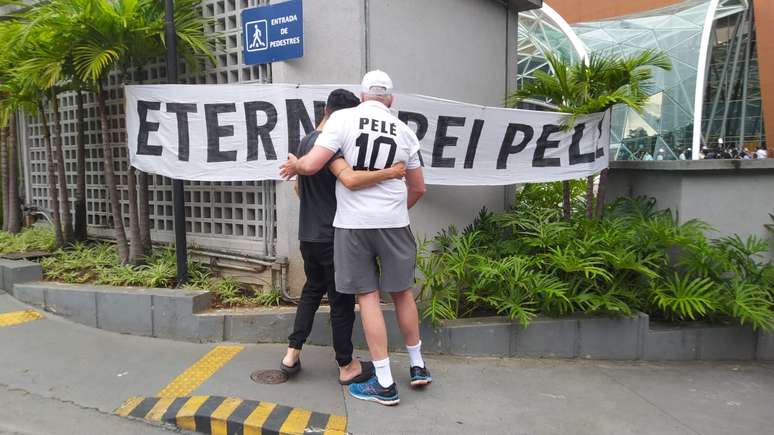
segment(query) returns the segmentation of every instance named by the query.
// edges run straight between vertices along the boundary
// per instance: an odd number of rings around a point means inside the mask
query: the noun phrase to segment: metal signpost
[[[173,179],[173,195],[174,217],[175,243],[177,274],[178,279],[177,282],[178,286],[184,285],[188,281],[187,258],[187,250],[184,193],[183,180]],[[167,84],[176,84],[178,80],[177,67],[176,38],[176,33],[174,19],[174,0],[165,0],[165,31],[166,55],[166,66]]]

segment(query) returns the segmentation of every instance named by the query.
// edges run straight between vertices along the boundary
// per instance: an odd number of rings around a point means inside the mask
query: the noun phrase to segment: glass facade
[[[519,13],[518,38],[518,72],[517,83],[520,87],[524,81],[532,78],[535,71],[540,70],[548,71],[550,67],[546,60],[544,53],[550,52],[574,62],[579,61],[581,56],[571,42],[567,34],[562,30],[562,26],[569,27],[566,23],[557,22],[547,10],[545,3],[544,8],[527,11]]]
[[[757,66],[752,8],[747,0],[721,0],[714,14],[714,23],[711,34],[708,65],[701,65],[701,45],[705,21],[711,2],[707,0],[688,0],[672,6],[618,18],[573,24],[570,32],[563,32],[564,40],[554,44],[558,37],[550,30],[561,28],[541,10],[520,15],[520,48],[525,45],[526,53],[520,52],[519,80],[528,80],[535,68],[549,68],[540,54],[550,51],[574,60],[578,57],[568,40],[577,36],[588,52],[626,56],[648,49],[659,49],[670,57],[674,68],[670,71],[654,70],[654,85],[651,96],[642,113],[621,106],[613,110],[611,148],[614,158],[623,160],[691,158],[691,148],[694,140],[695,98],[697,90],[697,74],[701,67],[706,74],[701,129],[701,147],[716,147],[719,138],[724,147],[756,146],[762,142],[761,102]]]
[[[702,130],[708,147],[717,147],[719,143],[726,148],[739,148],[754,149],[765,143],[762,118],[762,106],[759,76],[754,14],[753,8],[749,8],[742,13],[724,17],[716,21],[713,31],[714,44],[709,66],[704,104]]]

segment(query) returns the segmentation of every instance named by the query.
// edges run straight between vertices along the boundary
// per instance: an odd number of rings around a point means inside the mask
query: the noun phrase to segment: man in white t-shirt
[[[393,300],[398,321],[410,358],[410,378],[412,387],[427,386],[432,380],[421,355],[418,314],[413,292],[416,252],[416,243],[410,229],[408,211],[426,191],[419,155],[420,144],[414,132],[389,111],[393,101],[391,78],[382,71],[376,70],[365,74],[362,83],[361,104],[355,108],[340,110],[330,117],[311,151],[299,160],[290,154],[288,162],[281,166],[281,173],[286,179],[297,174],[309,175],[319,171],[337,152],[355,170],[375,170],[387,168],[398,162],[406,163],[406,180],[390,179],[366,188],[351,191],[339,180],[336,187],[337,208],[334,223],[334,257],[336,291],[357,295],[364,330],[375,369],[375,376],[363,383],[349,385],[349,392],[354,397],[387,405],[399,404],[399,396],[391,373],[387,348],[387,333],[380,305],[379,290],[390,293]],[[330,166],[334,174],[339,176],[333,162]]]

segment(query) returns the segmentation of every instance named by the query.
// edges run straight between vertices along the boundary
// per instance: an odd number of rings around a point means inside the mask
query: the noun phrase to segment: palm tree
[[[8,192],[9,188],[8,170],[7,164],[8,156],[7,148],[6,144],[8,140],[8,130],[5,126],[0,129],[0,179],[2,179],[2,192],[0,192],[2,196],[2,229],[7,232],[8,214],[9,207],[8,200]]]
[[[131,72],[141,72],[144,64],[163,54],[164,11],[161,2],[149,0],[87,0],[94,4],[94,12],[85,24],[87,30],[81,37],[73,51],[75,68],[78,74],[83,80],[94,84],[102,125],[106,175],[116,231],[119,254],[124,262],[137,263],[146,250],[142,241],[150,241],[147,207],[141,218],[138,210],[135,171],[129,168],[129,198],[131,253],[128,246],[119,204],[111,149],[108,143],[105,82],[109,72],[114,69],[120,70],[124,82],[129,80]],[[185,58],[193,60],[192,66],[198,64],[197,56],[211,56],[209,39],[204,32],[205,19],[197,13],[198,0],[183,0],[175,2],[175,11],[177,38]],[[147,200],[147,184],[141,176],[143,199]],[[140,222],[145,222],[142,226],[148,237],[140,236]]]
[[[33,9],[27,14],[30,31],[34,33],[41,30],[52,31],[60,36],[57,53],[53,56],[45,57],[36,63],[32,61],[31,65],[33,69],[37,68],[45,70],[49,67],[59,71],[60,76],[54,79],[65,79],[61,90],[67,90],[75,92],[76,102],[76,196],[74,206],[75,215],[73,229],[74,240],[83,241],[87,239],[85,142],[84,138],[85,118],[83,97],[84,91],[89,91],[87,84],[75,73],[73,62],[73,49],[75,44],[79,39],[83,30],[83,23],[93,11],[93,2],[89,0],[56,0]]]
[[[53,120],[50,127],[44,118],[44,130],[52,136],[47,141],[47,145],[55,156],[47,158],[49,164],[55,159],[59,197],[57,202],[60,209],[54,211],[54,215],[60,215],[63,243],[72,243],[74,233],[69,194],[62,138],[62,124],[59,106],[59,94],[69,89],[72,72],[69,61],[70,45],[78,29],[75,19],[78,15],[75,11],[65,14],[59,13],[56,7],[60,3],[54,2],[31,8],[18,19],[22,26],[14,41],[20,51],[19,64],[15,68],[15,73],[30,88],[37,89],[41,95],[45,95],[50,103]],[[42,110],[46,107],[42,100],[39,105]],[[53,168],[49,168],[50,175]]]
[[[27,39],[26,29],[18,18],[10,22],[4,22],[0,30],[0,94],[2,101],[0,108],[0,120],[3,125],[9,125],[9,139],[6,145],[7,179],[4,183],[7,193],[6,202],[10,201],[7,216],[9,229],[20,228],[20,221],[18,191],[18,157],[15,127],[15,115],[20,109],[33,114],[43,107],[43,92],[37,85],[38,76],[31,76],[21,72],[18,66],[29,54],[30,45],[19,41]],[[44,111],[40,110],[44,127],[44,143],[46,144],[49,176],[49,200],[51,205],[56,235],[57,245],[62,246],[64,242],[60,224],[59,206],[51,143],[51,137]]]
[[[19,159],[18,144],[16,126],[16,112],[11,112],[8,118],[7,136],[8,174],[8,180],[7,199],[4,201],[8,208],[6,230],[11,233],[20,233],[22,226],[21,213],[19,195],[19,176],[18,172],[19,166]]]
[[[557,111],[569,114],[562,126],[567,130],[571,129],[577,118],[582,115],[607,111],[617,104],[623,104],[640,113],[653,91],[653,69],[670,70],[672,66],[669,58],[665,53],[655,50],[647,50],[638,54],[626,57],[620,57],[593,53],[588,60],[574,63],[548,53],[546,57],[552,72],[538,71],[534,72],[534,80],[527,82],[522,88],[508,97],[507,102],[512,107],[527,99],[544,100]],[[601,172],[595,212],[593,188],[594,176],[589,176],[586,199],[587,217],[601,216],[604,205],[605,190],[607,183],[607,168]],[[565,218],[569,220],[570,212],[569,195],[566,182],[563,207]]]
[[[175,27],[177,38],[177,49],[191,70],[197,70],[203,59],[208,59],[214,62],[214,57],[212,53],[213,45],[217,35],[211,33],[205,35],[204,30],[210,20],[203,18],[199,12],[200,0],[176,0],[174,4]],[[149,27],[146,38],[130,48],[132,62],[141,82],[143,67],[151,59],[161,57],[165,54],[165,12],[162,2],[151,2],[148,6],[147,12]],[[151,248],[150,221],[149,216],[150,212],[148,174],[137,169],[139,193],[139,206],[138,213],[140,238],[146,254]],[[149,46],[147,36],[151,36],[156,43]]]

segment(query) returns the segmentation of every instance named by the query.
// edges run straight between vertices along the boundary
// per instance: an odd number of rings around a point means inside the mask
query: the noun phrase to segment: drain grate
[[[257,383],[262,384],[280,384],[286,382],[288,379],[287,375],[281,370],[260,370],[253,372],[250,376],[251,380]]]

